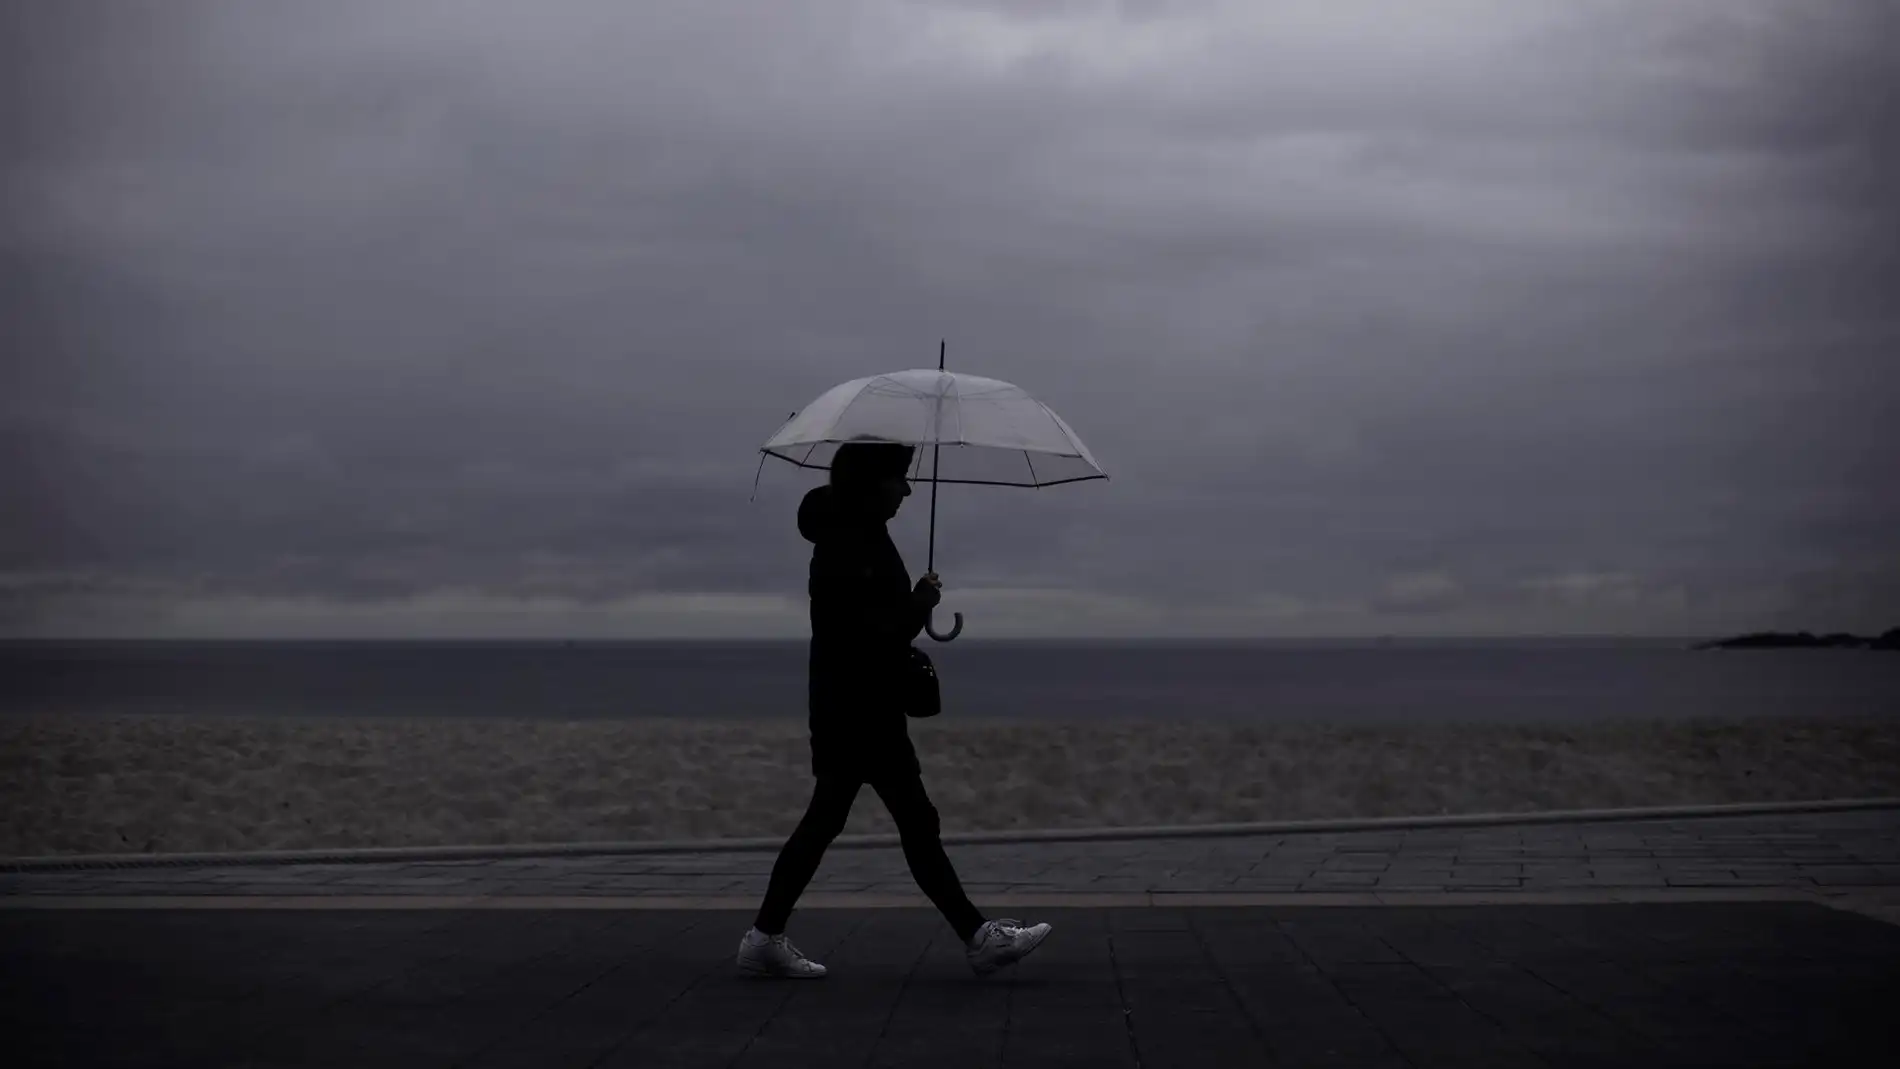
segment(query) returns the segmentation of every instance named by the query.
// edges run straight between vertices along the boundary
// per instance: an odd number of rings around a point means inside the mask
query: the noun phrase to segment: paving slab
[[[749,917],[742,911],[608,909],[0,910],[0,1017],[15,1066],[175,1065],[464,1067],[935,1066],[1610,1066],[1892,1064],[1900,1057],[1900,927],[1804,901],[1456,907],[1371,905],[1053,909],[1037,914],[1057,929],[1045,947],[1020,967],[984,981],[971,976],[956,941],[929,909],[800,910],[792,937],[833,971],[820,982],[770,982],[736,976],[730,958]]]

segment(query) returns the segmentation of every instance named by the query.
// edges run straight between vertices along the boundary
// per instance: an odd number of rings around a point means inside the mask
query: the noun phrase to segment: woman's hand
[[[941,601],[942,582],[935,572],[928,572],[918,580],[913,591],[913,597],[919,605],[926,609],[934,609]]]

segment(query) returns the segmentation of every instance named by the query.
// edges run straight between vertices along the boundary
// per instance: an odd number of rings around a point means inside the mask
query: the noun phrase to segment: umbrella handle
[[[961,632],[963,625],[963,615],[957,611],[953,616],[953,625],[947,633],[940,633],[935,629],[931,619],[927,617],[925,627],[926,633],[933,639],[939,642],[948,642],[956,638]]]

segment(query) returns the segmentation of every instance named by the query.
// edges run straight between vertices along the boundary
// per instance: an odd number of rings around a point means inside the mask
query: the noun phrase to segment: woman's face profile
[[[901,476],[893,476],[880,480],[876,485],[875,494],[878,501],[887,517],[895,515],[904,501],[912,492],[908,480]]]

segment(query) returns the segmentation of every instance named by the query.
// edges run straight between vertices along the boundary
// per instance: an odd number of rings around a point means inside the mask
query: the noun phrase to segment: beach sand
[[[808,751],[802,722],[758,722],[164,718],[8,718],[0,723],[0,856],[780,836],[794,827],[809,793]],[[1900,795],[1900,722],[1828,719],[1621,723],[1586,726],[1244,726],[1219,723],[989,722],[945,720],[912,724],[930,790],[948,830],[1122,826],[1860,797]],[[863,792],[847,833],[894,830],[872,791]]]

